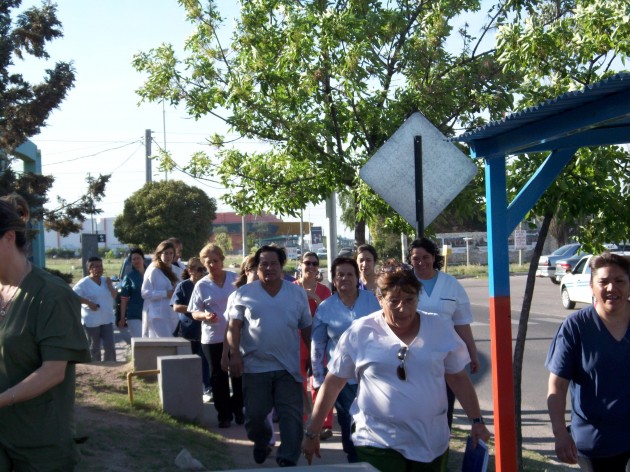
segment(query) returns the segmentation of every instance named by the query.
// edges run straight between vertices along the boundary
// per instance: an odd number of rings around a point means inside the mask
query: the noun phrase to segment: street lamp
[[[468,237],[463,237],[464,242],[465,240],[466,246],[466,262],[467,268],[469,265],[469,241],[470,241],[474,238]]]

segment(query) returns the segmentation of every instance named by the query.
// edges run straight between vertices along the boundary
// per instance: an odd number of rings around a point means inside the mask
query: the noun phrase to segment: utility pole
[[[145,169],[146,177],[146,183],[152,182],[152,178],[151,159],[150,160],[151,153],[151,129],[145,129],[145,149],[146,171]]]

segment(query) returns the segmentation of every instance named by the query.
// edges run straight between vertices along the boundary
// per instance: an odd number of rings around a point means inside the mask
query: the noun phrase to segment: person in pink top
[[[323,300],[331,296],[331,291],[324,285],[318,282],[319,268],[320,261],[316,253],[312,252],[305,252],[302,256],[300,265],[301,273],[301,277],[294,282],[305,290],[307,294],[311,315],[314,316],[316,310]],[[310,364],[310,351],[301,339],[300,346],[300,364],[304,381],[304,387],[306,390],[308,376],[307,371]],[[326,418],[320,435],[320,439],[324,440],[332,437],[333,417],[332,408]],[[311,389],[313,402],[314,404],[317,394],[316,389]]]

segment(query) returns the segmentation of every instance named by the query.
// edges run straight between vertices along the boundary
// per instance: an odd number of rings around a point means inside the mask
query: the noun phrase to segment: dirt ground
[[[77,365],[77,398],[75,412],[76,434],[82,458],[76,471],[81,472],[109,471],[114,472],[131,471],[176,471],[175,457],[185,448],[209,470],[231,469],[233,465],[231,451],[222,438],[204,428],[195,427],[172,420],[156,420],[154,412],[142,411],[130,414],[122,408],[113,408],[107,405],[102,396],[108,394],[118,394],[122,405],[126,405],[127,392],[126,373],[132,369],[130,364],[118,363]]]

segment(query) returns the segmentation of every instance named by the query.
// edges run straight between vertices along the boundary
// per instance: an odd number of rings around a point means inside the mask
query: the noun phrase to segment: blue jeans
[[[296,381],[294,377],[285,370],[260,373],[249,373],[243,374],[243,391],[245,411],[245,426],[248,437],[253,442],[256,449],[266,449],[273,434],[273,431],[266,420],[267,414],[275,407],[279,421],[281,443],[275,459],[286,459],[297,464],[300,456],[303,433],[303,391],[301,382]]]
[[[337,413],[337,417],[341,430],[343,451],[347,454],[347,459],[349,463],[359,462],[358,461],[356,450],[351,438],[352,430],[352,421],[353,419],[350,413],[350,408],[356,397],[357,396],[358,384],[352,384],[346,383],[336,399],[335,406]]]

